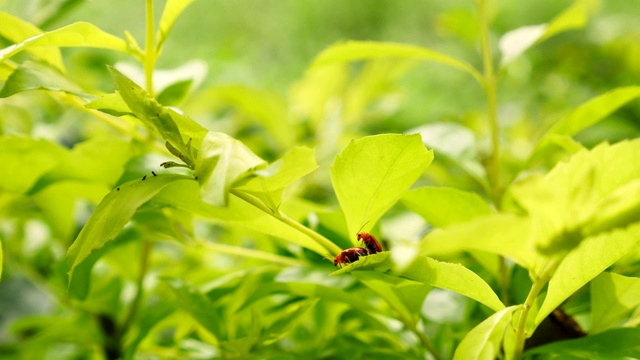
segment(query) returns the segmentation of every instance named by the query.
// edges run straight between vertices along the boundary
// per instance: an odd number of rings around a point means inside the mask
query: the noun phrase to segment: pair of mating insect
[[[368,233],[361,232],[357,234],[358,241],[362,241],[365,247],[364,248],[360,247],[349,248],[344,250],[335,257],[334,262],[334,266],[338,266],[338,264],[349,264],[358,260],[361,256],[365,256],[375,254],[383,251],[381,246],[377,239],[372,235]]]

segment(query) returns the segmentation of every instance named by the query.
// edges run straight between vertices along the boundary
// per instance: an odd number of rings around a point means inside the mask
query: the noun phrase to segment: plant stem
[[[138,311],[144,292],[143,285],[144,287],[144,279],[148,271],[149,260],[153,244],[151,241],[144,239],[142,245],[142,250],[140,258],[140,269],[137,280],[137,292],[132,302],[125,320],[120,328],[120,336],[126,332],[131,325]]]
[[[292,219],[282,212],[275,210],[275,211],[268,207],[258,199],[252,196],[237,190],[231,189],[231,193],[268,214],[274,217],[284,223],[305,234],[325,248],[329,254],[337,254],[341,252],[341,248],[325,237]]]
[[[144,67],[146,85],[145,86],[148,93],[152,96],[154,96],[153,85],[153,76],[156,60],[156,52],[155,41],[154,34],[155,36],[154,20],[154,0],[146,0],[146,29]]]
[[[491,51],[491,47],[489,35],[489,17],[487,13],[487,0],[476,0],[480,19],[481,49],[483,65],[483,86],[487,100],[487,113],[491,135],[491,144],[492,146],[487,169],[490,185],[490,195],[496,206],[499,206],[501,195],[500,168],[500,152],[499,127],[497,117],[497,78],[495,73]]]
[[[401,321],[413,332],[417,335],[423,345],[428,349],[431,354],[436,360],[440,360],[441,358],[436,350],[429,340],[427,336],[421,331],[419,331],[414,323],[405,319],[401,315],[400,317]]]
[[[516,336],[514,354],[513,359],[518,360],[522,358],[526,336],[526,325],[529,312],[536,298],[549,281],[556,268],[559,263],[559,258],[549,260],[543,268],[540,276],[535,280],[527,297],[523,305],[523,308],[518,321],[518,325],[515,336]]]

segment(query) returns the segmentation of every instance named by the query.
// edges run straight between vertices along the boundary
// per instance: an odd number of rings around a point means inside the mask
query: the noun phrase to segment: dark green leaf
[[[558,358],[566,358],[592,360],[616,360],[640,358],[640,330],[639,328],[621,328],[594,335],[579,339],[557,342],[532,349],[525,353],[525,355],[545,355],[550,357],[554,355]]]

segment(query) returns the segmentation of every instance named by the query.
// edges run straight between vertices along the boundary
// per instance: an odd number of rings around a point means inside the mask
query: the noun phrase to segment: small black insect
[[[143,182],[146,178],[146,174],[145,176],[143,176],[142,180]]]
[[[118,187],[117,190],[118,191],[121,189]]]
[[[157,175],[153,170],[152,172],[153,176],[157,176]]]

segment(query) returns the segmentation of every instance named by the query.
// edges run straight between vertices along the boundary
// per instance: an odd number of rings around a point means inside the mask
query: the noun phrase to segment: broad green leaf
[[[94,251],[102,247],[119,233],[129,221],[139,207],[150,199],[166,186],[173,182],[181,180],[191,180],[191,178],[183,175],[161,175],[148,177],[144,180],[136,180],[125,183],[109,193],[97,207],[67,252],[67,260],[70,278],[75,268]]]
[[[399,271],[393,270],[393,264],[389,252],[383,252],[373,255],[362,257],[357,261],[331,274],[336,275],[359,270],[366,270],[388,272],[393,275],[427,284],[436,287],[454,291],[477,301],[496,311],[504,309],[504,305],[486,282],[476,274],[462,265],[438,261],[428,257],[418,257],[413,263]]]
[[[482,83],[482,75],[473,67],[467,63],[450,56],[422,47],[397,43],[393,43],[362,41],[346,41],[348,42],[339,43],[328,48],[321,52],[312,63],[311,68],[336,63],[342,63],[354,61],[379,59],[384,58],[392,58],[431,61],[450,66],[466,72],[473,76],[480,83]]]
[[[191,139],[197,146],[206,134],[206,130],[192,120],[160,105],[154,98],[136,84],[113,67],[109,67],[109,70],[122,98],[134,114],[148,127],[157,131],[167,143],[179,152],[175,154],[190,167],[194,167],[194,157],[191,149],[187,144]],[[178,123],[188,131],[184,131],[185,135],[189,137],[185,143],[181,129],[178,127]]]
[[[200,198],[200,189],[196,182],[181,182],[169,186],[155,197],[154,201],[167,204],[220,224],[227,226],[237,226],[252,229],[304,247],[324,256],[328,253],[322,246],[304,234],[296,230],[263,211],[233,195],[229,195],[229,201],[226,207],[218,207],[210,205]]]
[[[160,53],[163,47],[163,45],[171,30],[175,22],[179,16],[184,10],[188,6],[196,0],[168,0],[164,8],[160,21],[158,31],[156,35],[156,52]]]
[[[514,312],[520,307],[518,306],[512,306],[503,309],[495,313],[468,332],[456,349],[453,359],[456,360],[473,359],[484,360],[492,360],[497,358],[501,352],[502,341],[505,331],[509,331],[510,322]]]
[[[304,147],[295,147],[281,158],[264,169],[254,172],[254,176],[236,188],[236,190],[249,194],[256,197],[272,210],[277,210],[280,206],[283,190],[296,180],[314,171],[317,167],[314,150]]]
[[[76,84],[69,79],[57,69],[47,64],[29,61],[25,61],[11,74],[0,91],[0,98],[5,98],[24,91],[35,90],[40,90],[61,91],[87,98],[90,98],[94,96],[87,93]]]
[[[479,159],[478,146],[474,133],[469,128],[457,123],[449,122],[435,122],[415,128],[409,131],[420,133],[424,144],[436,152],[439,158],[444,157],[449,159],[466,172],[481,185],[488,189],[488,184],[486,172]]]
[[[402,202],[411,210],[422,216],[428,223],[435,227],[446,227],[458,223],[462,223],[487,215],[491,215],[493,211],[489,204],[485,201],[477,194],[460,190],[454,188],[434,187],[428,186],[415,189],[408,192],[402,197]]]
[[[526,26],[513,30],[503,35],[499,42],[499,47],[502,54],[501,66],[505,66],[533,45],[541,42],[561,32],[570,30],[583,28],[586,24],[591,13],[593,13],[599,2],[598,0],[576,0],[573,5],[554,18],[553,20],[546,24]]]
[[[640,96],[640,86],[629,86],[615,89],[592,99],[577,108],[570,114],[554,125],[542,138],[537,145],[529,160],[531,162],[537,158],[542,157],[547,153],[549,146],[553,144],[553,135],[574,135],[580,131],[602,120],[619,108],[624,105]]]
[[[640,221],[640,179],[636,179],[618,188],[598,203],[598,209],[592,218],[588,222],[582,233],[591,235],[606,231],[610,231],[616,228],[624,227],[634,222]]]
[[[0,136],[0,167],[2,170],[2,176],[0,176],[0,189],[20,193],[27,192],[43,174],[52,169],[65,157],[66,150],[56,144],[47,141],[13,136]]]
[[[133,113],[117,90],[115,93],[103,95],[96,99],[86,104],[85,107],[89,109],[94,109],[99,110],[105,113],[116,116],[133,115]]]
[[[265,166],[266,162],[255,154],[241,142],[223,133],[211,131],[204,138],[196,160],[195,175],[201,187],[202,200],[216,206],[222,206],[227,203],[228,193],[234,183],[261,167]]]
[[[589,333],[598,333],[621,324],[628,318],[632,311],[640,305],[640,278],[634,277],[629,277],[607,272],[603,272],[592,281],[590,286],[591,302],[591,312],[592,318]]]
[[[345,216],[350,234],[355,234],[368,222],[375,224],[381,217],[421,175],[433,159],[433,151],[427,150],[423,144],[419,135],[408,135],[386,134],[366,137],[358,140],[352,140],[342,153],[338,155],[331,168],[331,177],[333,186]]]
[[[44,32],[34,25],[14,16],[4,12],[0,12],[0,32],[0,36],[14,43],[17,43],[33,36],[41,35]],[[28,49],[28,52],[45,61],[61,71],[64,71],[64,66],[61,55],[60,50],[51,46],[50,48],[36,48]]]
[[[192,318],[195,321],[217,338],[218,340],[226,338],[225,331],[226,326],[224,320],[219,312],[206,296],[192,286],[180,279],[167,279],[166,282],[176,296],[181,308],[189,314]]]
[[[625,219],[616,219],[617,215],[624,216],[632,216],[635,206],[632,199],[625,201],[614,200],[623,196],[618,188],[622,186],[629,186],[626,191],[631,191],[637,185],[626,185],[640,179],[640,164],[636,159],[640,149],[640,140],[622,141],[613,145],[602,144],[591,150],[584,150],[575,154],[565,163],[560,163],[544,176],[535,176],[515,184],[511,188],[511,193],[519,204],[531,217],[535,230],[533,241],[536,249],[545,255],[554,254],[569,250],[579,242],[581,237],[592,235],[589,226],[615,225],[617,221],[622,221],[621,225],[626,224]],[[601,224],[593,223],[596,218]],[[597,214],[600,210],[604,211],[602,215]]]
[[[564,258],[551,278],[546,296],[542,306],[536,317],[535,323],[538,324],[550,313],[571,295],[640,244],[640,224],[635,224],[625,229],[602,234],[585,239]]]
[[[87,47],[109,49],[127,53],[127,46],[125,41],[120,38],[105,32],[101,30],[92,24],[85,22],[77,22],[49,32],[34,36],[1,50],[0,51],[0,62],[1,62],[24,50],[31,49],[35,47]]]
[[[542,358],[604,360],[636,359],[640,357],[640,328],[621,328],[590,336],[583,338],[552,343],[531,349],[525,353],[525,357],[534,357],[542,354]]]
[[[422,239],[422,253],[431,256],[451,256],[463,251],[474,250],[479,250],[501,255],[507,257],[528,270],[535,270],[542,258],[531,250],[530,240],[531,224],[529,218],[516,216],[511,214],[495,214],[451,226],[445,229],[439,229],[431,232]]]

